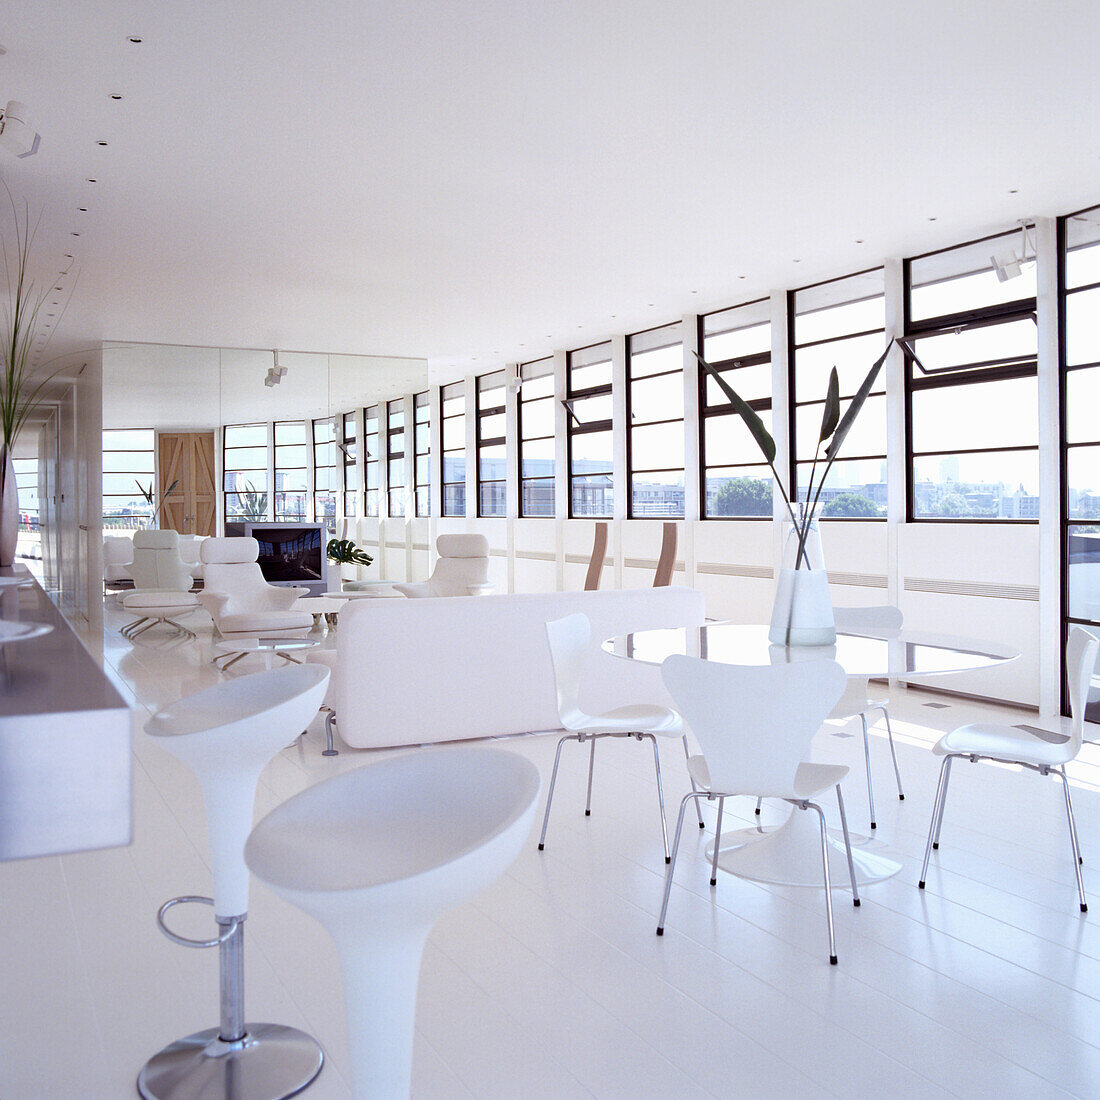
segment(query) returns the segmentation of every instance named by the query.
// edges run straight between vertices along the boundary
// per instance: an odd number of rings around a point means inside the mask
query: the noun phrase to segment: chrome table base
[[[287,1026],[268,1023],[247,1024],[245,1038],[232,1043],[219,1039],[219,1028],[210,1028],[172,1043],[148,1061],[141,1071],[137,1082],[139,1094],[149,1100],[276,1100],[298,1094],[314,1080],[322,1068],[323,1054],[317,1042],[303,1032]]]

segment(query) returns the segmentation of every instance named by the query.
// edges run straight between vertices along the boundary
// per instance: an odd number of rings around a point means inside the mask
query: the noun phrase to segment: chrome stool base
[[[317,1077],[323,1065],[323,1052],[316,1041],[299,1029],[271,1023],[247,1024],[245,1038],[235,1042],[221,1041],[218,1027],[210,1028],[174,1042],[152,1057],[142,1069],[137,1080],[138,1093],[147,1100],[255,1100],[279,1100],[299,1094]]]

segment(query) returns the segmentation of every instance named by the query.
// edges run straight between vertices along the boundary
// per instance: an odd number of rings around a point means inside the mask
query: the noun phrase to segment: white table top
[[[314,614],[338,612],[347,598],[343,594],[327,593],[322,596],[312,597],[300,597],[293,606],[292,610],[303,610]]]
[[[826,659],[836,660],[849,676],[873,677],[934,675],[980,669],[1016,659],[1020,651],[999,642],[905,630],[860,635],[838,633],[835,646],[809,647],[779,646],[768,643],[768,626],[720,622],[697,627],[641,631],[604,641],[603,649],[613,655],[658,665],[670,654],[685,654],[728,664],[759,665]]]
[[[331,598],[337,598],[346,600],[380,598],[405,598],[404,594],[393,588],[391,582],[374,582],[370,588],[325,592],[324,596]]]
[[[215,647],[220,651],[238,653],[261,652],[284,652],[312,648],[320,645],[320,639],[313,637],[256,637],[252,638],[227,639],[217,643]]]

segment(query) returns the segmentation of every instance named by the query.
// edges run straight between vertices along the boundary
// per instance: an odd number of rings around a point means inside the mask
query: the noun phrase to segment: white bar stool
[[[353,1095],[357,1098],[403,1098],[409,1095],[418,978],[424,943],[441,912],[468,900],[496,880],[515,859],[530,832],[540,787],[539,770],[523,756],[500,749],[452,747],[405,754],[342,774],[297,794],[264,818],[254,829],[245,848],[245,860],[255,876],[319,921],[334,939],[339,954],[345,989]]]
[[[214,899],[188,896],[168,900],[156,914],[161,930],[176,943],[192,947],[219,947],[221,1024],[172,1043],[148,1061],[138,1076],[139,1095],[157,1100],[179,1100],[202,1097],[206,1100],[273,1100],[294,1095],[309,1084],[321,1069],[323,1055],[316,1041],[297,1029],[270,1023],[245,1024],[244,1011],[243,928],[248,906],[249,874],[242,853],[252,822],[256,788],[262,770],[278,752],[290,745],[316,715],[328,683],[328,669],[317,665],[303,665],[236,678],[187,697],[157,713],[146,725],[146,733],[159,739],[162,746],[190,767],[199,779],[207,816]],[[169,909],[182,902],[212,903],[219,934],[211,940],[192,940],[170,931],[163,919]]]

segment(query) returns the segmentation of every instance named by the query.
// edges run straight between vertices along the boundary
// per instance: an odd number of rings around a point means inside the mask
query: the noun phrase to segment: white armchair
[[[439,557],[431,575],[426,582],[394,584],[394,588],[409,598],[484,595],[492,592],[493,586],[488,583],[489,546],[485,536],[478,534],[448,534],[437,537],[436,546]]]
[[[133,538],[133,561],[123,568],[134,581],[135,591],[123,594],[120,601],[123,610],[135,620],[122,629],[123,636],[132,640],[163,621],[179,632],[193,639],[195,633],[175,620],[179,617],[197,610],[198,602],[190,592],[193,578],[189,566],[180,558],[178,533],[172,530],[137,531]]]
[[[307,595],[305,588],[272,586],[266,582],[257,563],[259,545],[254,538],[233,537],[229,538],[206,538],[200,551],[204,575],[204,590],[198,596],[222,635],[228,638],[245,637],[302,637],[312,629],[313,619],[309,612],[293,610],[293,606],[299,596]]]
[[[103,576],[105,588],[124,585],[131,579],[126,567],[133,561],[133,544],[131,538],[118,536],[106,536],[103,540]]]

